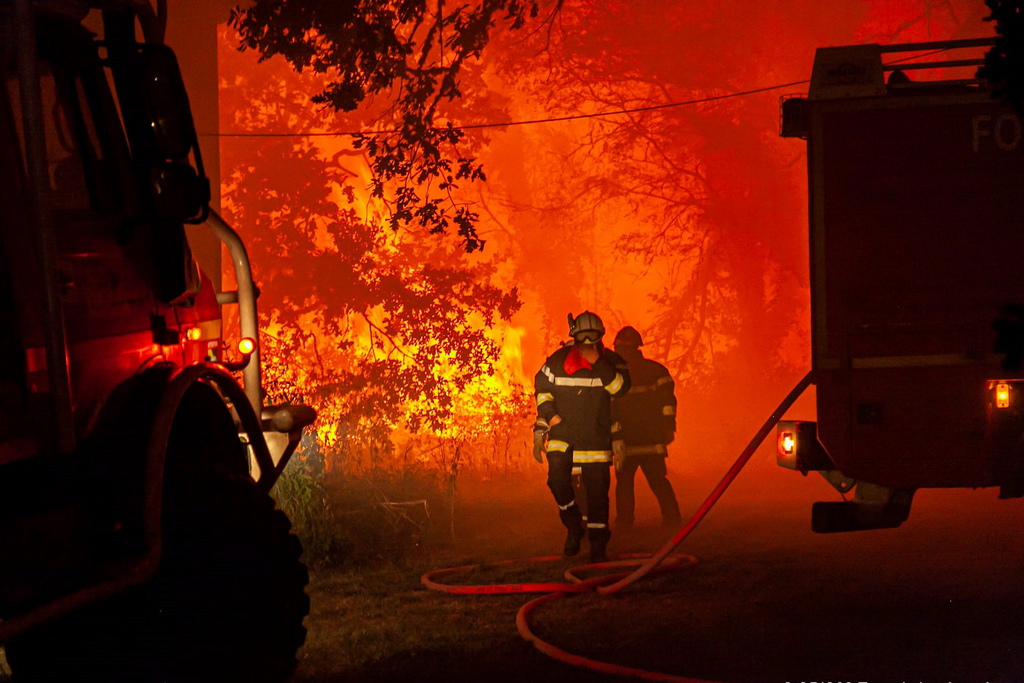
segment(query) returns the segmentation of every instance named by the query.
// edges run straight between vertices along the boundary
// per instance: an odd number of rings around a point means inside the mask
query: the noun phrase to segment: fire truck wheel
[[[173,645],[166,653],[170,680],[279,682],[287,679],[296,667],[296,653],[305,641],[306,630],[302,623],[309,611],[309,600],[304,590],[310,576],[300,558],[302,550],[299,540],[291,533],[288,518],[250,478],[237,477],[201,482],[199,491],[189,491],[187,496],[199,495],[179,508],[178,519],[166,522],[164,561],[152,590],[150,612],[158,615],[159,636]]]
[[[178,491],[168,491],[163,562],[154,582],[117,599],[96,606],[9,643],[7,654],[15,681],[194,682],[237,681],[275,683],[285,681],[296,667],[296,653],[305,641],[303,621],[309,610],[307,569],[301,561],[301,544],[290,531],[290,521],[249,478],[220,476],[194,482]]]

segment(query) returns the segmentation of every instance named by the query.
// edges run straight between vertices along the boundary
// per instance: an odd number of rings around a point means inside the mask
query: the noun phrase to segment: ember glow
[[[272,391],[302,398],[320,411],[317,439],[335,453],[333,464],[434,457],[438,444],[457,445],[467,467],[516,469],[526,463],[533,372],[566,334],[565,314],[590,309],[602,314],[610,335],[627,323],[643,332],[646,355],[666,364],[676,377],[682,427],[708,454],[724,453],[751,430],[809,367],[806,196],[803,144],[778,137],[779,97],[805,92],[815,47],[865,42],[900,43],[993,35],[978,0],[778,0],[728,3],[567,0],[551,30],[499,35],[462,77],[463,99],[444,114],[459,125],[563,119],[558,121],[472,129],[466,147],[482,161],[489,180],[457,189],[457,201],[474,203],[485,252],[465,255],[454,239],[387,228],[387,207],[370,197],[367,165],[346,135],[308,137],[302,134],[365,130],[384,112],[385,104],[336,117],[309,102],[323,84],[315,74],[297,74],[277,58],[258,64],[253,53],[238,53],[236,37],[222,30],[219,69],[224,208],[249,245],[257,281]],[[284,133],[279,137],[230,137],[230,133]]]

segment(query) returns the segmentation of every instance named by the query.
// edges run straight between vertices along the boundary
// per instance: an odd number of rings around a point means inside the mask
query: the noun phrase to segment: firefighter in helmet
[[[610,534],[608,523],[609,511],[610,466],[612,462],[612,432],[611,399],[626,393],[630,385],[630,377],[623,357],[603,347],[604,324],[596,314],[586,311],[575,317],[569,314],[569,332],[573,341],[554,352],[535,376],[535,386],[538,414],[534,434],[534,456],[541,463],[546,453],[548,466],[548,485],[558,506],[560,519],[568,531],[563,553],[567,556],[577,555],[585,533],[590,542],[590,562],[606,561],[606,549]],[[574,465],[580,467],[582,483],[586,490],[588,512],[586,524],[573,492],[572,473]]]
[[[615,351],[626,361],[633,384],[628,394],[615,399],[612,405],[615,437],[613,444],[616,479],[615,493],[616,503],[616,527],[627,528],[633,525],[635,504],[634,481],[637,470],[642,470],[658,502],[663,520],[666,524],[677,524],[680,520],[680,512],[673,488],[666,476],[667,445],[673,441],[676,429],[676,402],[673,380],[665,366],[644,356],[640,349],[644,340],[635,328],[626,325],[617,334],[613,343]]]

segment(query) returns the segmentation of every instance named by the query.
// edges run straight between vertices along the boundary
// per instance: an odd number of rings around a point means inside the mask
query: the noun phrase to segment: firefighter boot
[[[589,530],[588,537],[589,535],[590,548],[589,559],[590,563],[599,563],[609,561],[606,552],[607,544],[610,538],[610,531],[606,528],[594,528]]]
[[[567,535],[562,553],[567,557],[572,557],[578,554],[580,550],[582,540],[585,533],[585,528],[583,525],[582,516],[577,506],[574,505],[567,510],[560,511],[561,520],[563,524],[567,529]]]

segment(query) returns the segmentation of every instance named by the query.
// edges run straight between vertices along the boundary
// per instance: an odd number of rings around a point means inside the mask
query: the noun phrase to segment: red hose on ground
[[[568,583],[482,584],[458,585],[438,583],[436,577],[474,570],[526,562],[541,562],[560,561],[566,558],[559,556],[537,557],[521,560],[509,560],[481,565],[470,565],[434,570],[421,576],[421,583],[429,589],[455,594],[468,595],[530,593],[576,593],[593,592],[594,586],[628,576],[630,572],[625,572],[586,579],[576,576],[576,572],[587,570],[591,571],[621,567],[632,567],[641,565],[649,556],[645,554],[619,554],[617,560],[600,563],[581,565],[568,569],[564,575]],[[673,555],[656,571],[666,571],[685,561],[689,567],[696,563],[697,559],[690,555]]]
[[[421,578],[421,583],[430,589],[456,594],[500,594],[523,593],[551,593],[588,592],[593,589],[584,586],[580,583],[544,583],[477,585],[458,585],[442,584],[434,581],[434,577],[487,567],[493,567],[517,563],[515,559],[484,565],[469,565],[452,568],[436,570],[424,574]],[[531,558],[523,561],[528,562],[561,560],[561,556]]]
[[[604,594],[612,594],[641,578],[657,565],[694,530],[735,479],[760,445],[786,412],[809,385],[811,380],[811,373],[807,373],[785,398],[758,431],[719,483],[691,518],[672,539],[648,560],[630,575],[610,585],[597,587],[597,592]]]
[[[427,572],[420,579],[427,588],[457,594],[494,594],[539,592],[548,593],[525,604],[518,612],[516,622],[520,635],[542,653],[562,662],[602,673],[677,683],[710,683],[703,680],[627,667],[584,657],[564,651],[540,639],[530,631],[528,618],[533,609],[543,604],[575,593],[594,592],[604,595],[612,594],[653,572],[666,571],[685,561],[689,567],[698,562],[695,557],[688,555],[669,555],[695,529],[732,483],[768,434],[812,381],[809,372],[791,391],[762,426],[719,483],[690,519],[669,542],[653,555],[645,559],[631,572],[581,579],[574,574],[579,571],[636,565],[639,561],[631,559],[576,566],[565,573],[568,583],[545,583],[489,585],[450,585],[437,583],[432,577],[480,568],[480,564]],[[526,561],[549,561],[562,559],[559,557],[539,557]],[[515,560],[486,565],[491,566],[510,564]],[[661,566],[667,558],[670,562]]]
[[[591,659],[564,651],[536,637],[529,628],[528,617],[534,608],[546,602],[565,597],[564,593],[552,593],[534,599],[521,607],[517,615],[516,623],[521,636],[541,652],[556,660],[575,666],[603,673],[659,681],[669,681],[675,683],[713,683],[708,681],[629,667]]]

